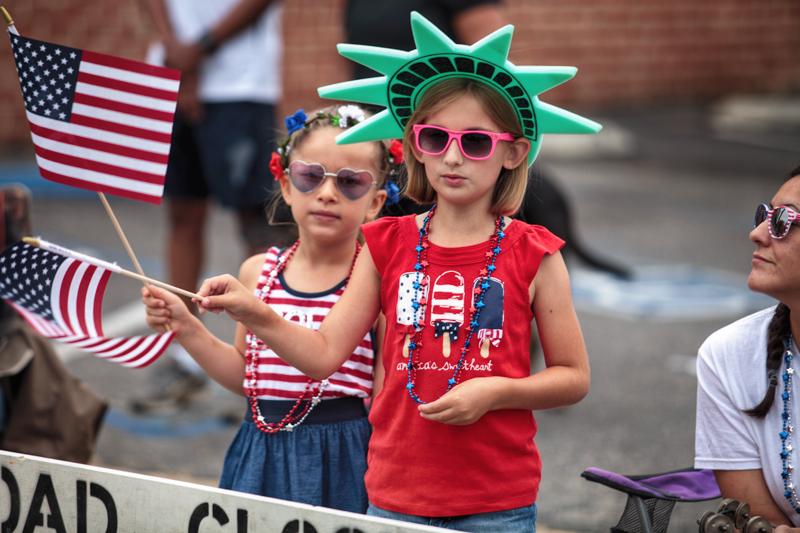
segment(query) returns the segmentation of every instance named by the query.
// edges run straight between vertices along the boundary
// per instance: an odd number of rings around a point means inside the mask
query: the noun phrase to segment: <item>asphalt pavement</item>
[[[538,163],[550,171],[569,200],[576,236],[591,249],[633,269],[633,281],[624,282],[570,260],[576,306],[590,354],[593,380],[591,394],[577,406],[536,413],[544,469],[539,502],[540,525],[570,531],[608,531],[623,510],[624,496],[579,478],[588,465],[633,475],[690,467],[693,458],[695,379],[693,369],[697,348],[712,331],[772,301],[747,291],[745,283],[753,247],[747,238],[756,204],[770,199],[788,171],[800,163],[800,120],[790,119],[797,102],[758,100],[717,105],[626,109],[587,114],[608,127],[594,140],[571,143],[569,138],[546,137]],[[214,386],[206,389],[190,405],[141,416],[130,409],[130,400],[146,393],[165,364],[161,361],[139,372],[65,351],[69,367],[112,405],[100,435],[95,462],[105,466],[214,484],[244,405],[243,399]],[[0,165],[0,182],[22,180],[34,190],[34,231],[46,239],[127,266],[131,265],[96,196],[42,182],[25,158]],[[147,274],[164,279],[165,208],[111,198],[111,203]],[[144,331],[143,309],[137,304],[139,285],[131,280],[112,278],[103,311],[109,333],[132,335]],[[231,216],[217,209],[208,225],[207,274],[237,271],[242,255]],[[697,516],[717,503],[676,505],[671,531],[695,531]],[[234,329],[224,317],[211,317],[207,325],[218,335],[230,339]],[[760,122],[746,118],[760,104]]]

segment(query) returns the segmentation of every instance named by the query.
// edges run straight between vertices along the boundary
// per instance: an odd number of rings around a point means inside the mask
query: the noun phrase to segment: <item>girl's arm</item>
[[[573,404],[585,397],[589,390],[590,374],[587,352],[572,301],[568,274],[561,253],[555,253],[544,257],[530,289],[534,297],[534,313],[547,368],[529,377],[515,378],[495,376],[471,379],[461,383],[437,400],[418,407],[423,417],[445,423],[462,425],[473,423],[489,410],[504,409],[538,410]]]
[[[167,325],[176,335],[175,340],[181,344],[211,378],[235,393],[243,394],[242,387],[244,368],[242,353],[233,346],[222,341],[211,333],[188,309],[181,299],[170,292],[152,286],[142,289],[142,301],[147,307],[147,321],[151,328],[165,333]],[[237,338],[239,333],[237,328]]]
[[[224,311],[232,318],[247,327],[270,346],[281,358],[311,378],[326,379],[342,365],[374,323],[379,313],[380,299],[380,277],[371,257],[368,247],[364,246],[356,262],[348,286],[340,300],[332,308],[317,332],[283,319],[268,306],[263,304],[236,279],[228,275],[214,277],[205,280],[197,293],[204,298],[199,303],[201,309],[216,312]]]
[[[375,398],[381,391],[385,377],[385,373],[382,362],[382,356],[383,342],[385,338],[385,332],[386,322],[384,313],[380,313],[375,325],[375,344],[374,348],[373,375],[373,390],[372,397]]]
[[[164,332],[167,325],[176,335],[176,339],[198,363],[210,377],[232,392],[243,395],[242,383],[244,375],[245,329],[241,324],[237,324],[234,343],[233,345],[224,342],[212,334],[197,317],[192,314],[180,298],[172,293],[155,287],[149,287],[142,290],[143,301],[147,307],[147,322],[152,328]],[[251,292],[255,288],[263,261],[263,255],[256,255],[245,261],[240,270],[240,279],[243,286],[249,287]]]
[[[791,523],[777,505],[770,494],[761,469],[752,469],[750,470],[730,470],[726,471],[716,470],[714,473],[723,498],[732,498],[740,502],[747,502],[750,506],[750,516],[759,515],[776,525]]]

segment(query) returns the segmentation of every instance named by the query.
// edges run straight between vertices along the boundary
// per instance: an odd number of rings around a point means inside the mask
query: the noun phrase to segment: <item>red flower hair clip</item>
[[[403,146],[401,141],[397,139],[393,139],[390,144],[389,148],[389,152],[392,159],[391,163],[397,165],[403,164],[404,160]]]
[[[282,161],[282,157],[277,152],[273,151],[271,157],[269,164],[269,168],[273,176],[276,181],[280,181],[284,176],[284,166]]]

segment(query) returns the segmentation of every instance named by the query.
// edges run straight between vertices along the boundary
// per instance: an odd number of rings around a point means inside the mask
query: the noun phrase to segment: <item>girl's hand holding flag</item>
[[[203,283],[197,293],[202,299],[193,299],[199,307],[201,313],[208,311],[215,313],[225,312],[234,320],[238,322],[247,322],[258,313],[259,302],[247,288],[236,278],[228,274],[224,274],[207,279]]]
[[[191,334],[193,327],[200,324],[199,320],[191,313],[178,296],[168,291],[151,285],[141,288],[142,300],[146,307],[146,320],[149,327],[161,333],[174,332],[176,337],[180,339]]]

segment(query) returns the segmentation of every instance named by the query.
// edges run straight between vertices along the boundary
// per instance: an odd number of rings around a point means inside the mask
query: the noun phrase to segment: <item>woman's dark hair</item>
[[[766,367],[768,379],[768,387],[764,397],[758,405],[744,411],[748,415],[758,418],[763,418],[773,405],[778,382],[778,375],[780,371],[784,350],[784,341],[790,333],[790,309],[781,302],[776,308],[768,329]]]
[[[768,381],[768,387],[764,397],[758,405],[744,411],[748,415],[758,418],[763,418],[773,405],[778,382],[778,378],[785,348],[784,343],[791,333],[790,326],[790,310],[784,303],[778,303],[773,316],[768,327],[766,367]],[[800,165],[790,172],[785,181],[800,176]]]

